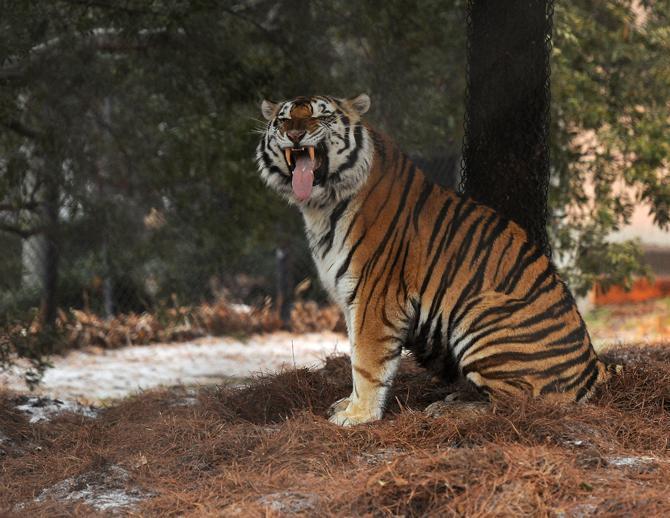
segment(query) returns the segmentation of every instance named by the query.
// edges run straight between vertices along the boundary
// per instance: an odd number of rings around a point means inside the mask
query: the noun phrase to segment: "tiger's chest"
[[[331,297],[340,307],[346,313],[348,309],[348,299],[356,280],[351,268],[351,246],[348,240],[347,231],[354,216],[354,210],[345,210],[337,211],[337,207],[331,210],[303,210],[308,241],[321,283]]]

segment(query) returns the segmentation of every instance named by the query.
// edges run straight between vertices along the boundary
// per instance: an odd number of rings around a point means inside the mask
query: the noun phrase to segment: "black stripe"
[[[537,278],[533,284],[529,289],[525,295],[529,295],[533,293],[550,277],[553,272],[547,267]]]
[[[585,326],[581,325],[574,329],[564,336],[553,340],[553,341],[547,344],[548,347],[563,345],[567,343],[574,342],[578,342],[582,343],[586,337],[585,332]]]
[[[407,198],[412,186],[416,167],[412,164],[409,169],[408,176],[405,182],[399,204],[393,217],[389,224],[386,232],[380,243],[377,247],[370,260],[368,263],[372,265],[367,269],[371,269],[377,261],[383,252],[391,235],[396,229],[397,222],[405,208]],[[406,160],[406,158],[403,162],[403,166]]]
[[[584,351],[580,355],[557,364],[543,371],[541,374],[545,377],[555,376],[571,368],[584,363],[592,354],[590,347],[584,345]],[[577,379],[574,383],[569,386],[563,387],[567,390],[578,383]]]
[[[405,183],[398,207],[391,222],[390,223],[384,236],[369,260],[367,262],[361,275],[361,279],[367,279],[369,274],[375,266],[385,249],[390,238],[393,233],[397,234],[397,222],[405,208],[406,201],[413,184],[414,177],[416,169],[414,165],[410,164],[408,172],[408,177],[405,181]],[[369,305],[366,305],[361,321],[360,328],[362,329]],[[407,160],[403,155],[403,161],[401,175]],[[354,299],[360,283],[360,278],[353,295]]]
[[[501,218],[497,214],[493,213],[486,223],[482,230],[478,244],[471,258],[470,265],[472,267],[476,259],[486,250],[487,252],[486,257],[490,256],[495,242],[498,238],[506,229],[509,222]],[[497,221],[495,226],[488,235],[486,235],[494,221]]]
[[[441,355],[445,352],[443,341],[443,319],[440,313],[432,335],[432,339],[430,341],[430,346],[428,355],[424,355],[424,361],[431,363]]]
[[[261,158],[263,162],[263,166],[272,174],[279,174],[283,179],[285,183],[290,183],[291,179],[289,175],[287,175],[280,170],[279,167],[273,164],[264,148],[261,152]]]
[[[405,277],[405,268],[407,261],[409,250],[410,244],[409,239],[405,244],[405,248],[403,257],[400,269],[398,286],[396,290],[396,299],[398,299],[402,289],[404,299],[408,296],[408,290],[407,283]]]
[[[451,205],[452,201],[451,199],[447,199],[446,203],[442,207],[437,217],[434,222],[432,232],[428,242],[427,255],[430,255],[434,242],[439,231],[441,229],[448,210]]]
[[[506,253],[509,249],[513,242],[513,238],[512,235],[509,235],[507,244],[505,246],[499,255],[498,264],[497,264],[495,273],[493,277],[494,281],[497,278],[499,271]]]
[[[368,191],[364,200],[360,204],[360,208],[366,205],[370,197],[376,190],[379,185],[386,177],[385,175],[379,175],[378,179],[372,187]],[[348,237],[353,229],[355,224],[362,212],[359,208],[356,212],[350,223],[348,228],[342,241],[343,244],[346,243]],[[375,224],[381,213],[386,206],[382,203],[376,215],[370,223],[371,225]],[[392,182],[390,183],[387,195],[387,199],[391,193],[397,177],[394,177]]]
[[[423,297],[433,273],[433,271],[441,255],[440,254],[445,246],[449,244],[449,238],[452,234],[453,228],[460,223],[459,219],[460,213],[463,207],[466,206],[466,200],[460,197],[458,203],[454,209],[454,213],[450,219],[443,236],[433,255],[432,259],[429,266],[424,275],[424,279],[419,293],[420,297]],[[430,254],[430,246],[429,248],[429,256]]]
[[[532,245],[528,241],[524,241],[518,253],[517,252],[516,260],[513,266],[508,270],[507,274],[501,283],[496,287],[496,291],[505,292],[505,290],[510,283],[512,278],[516,276],[519,271],[524,272],[524,259],[526,258],[526,254],[532,249]]]
[[[348,268],[354,253],[358,247],[362,242],[365,236],[364,232],[357,241],[351,248],[345,260],[338,270],[335,279],[335,283],[337,284]]]
[[[349,149],[351,144],[350,139],[351,128],[350,125],[350,119],[343,113],[341,113],[341,120],[345,127],[344,136],[344,147],[340,150],[337,151],[338,156],[343,153]]]
[[[532,252],[523,262],[522,266],[515,273],[505,291],[506,295],[512,293],[521,279],[523,275],[527,272],[531,265],[542,258],[546,257],[542,251],[537,247],[534,246]]]
[[[494,353],[474,362],[472,365],[477,365],[471,370],[476,370],[502,364],[513,361],[526,362],[541,360],[577,352],[584,344],[573,344],[559,349],[545,349],[538,351],[531,352],[513,351]]]
[[[432,192],[434,184],[425,180],[424,179],[423,188],[415,205],[413,211],[413,220],[415,231],[419,232],[418,231],[418,222],[419,216],[422,210],[425,203]]]
[[[346,162],[341,165],[330,176],[329,181],[335,182],[339,180],[341,173],[350,169],[357,163],[361,147],[360,147],[362,136],[362,126],[357,125],[354,130],[354,144],[352,152],[349,155]]]
[[[339,203],[333,210],[329,219],[330,226],[328,231],[320,241],[319,246],[321,247],[326,246],[321,255],[322,260],[331,249],[333,244],[337,222],[346,209],[351,199],[352,198],[347,198]]]
[[[523,334],[518,334],[514,336],[505,336],[485,343],[484,346],[489,347],[498,345],[513,344],[521,344],[538,342],[552,333],[564,327],[564,323],[560,322],[537,331]]]
[[[589,366],[593,365],[593,370],[590,377],[577,393],[575,399],[576,401],[580,401],[582,398],[588,394],[596,381],[598,376],[598,370],[594,360]]]

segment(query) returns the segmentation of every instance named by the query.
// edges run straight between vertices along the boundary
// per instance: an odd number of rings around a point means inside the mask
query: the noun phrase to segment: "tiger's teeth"
[[[285,148],[284,151],[286,159],[287,162],[290,167],[291,164],[291,152],[289,148]]]
[[[310,160],[314,161],[315,157],[315,152],[314,147],[310,146],[308,149]]]

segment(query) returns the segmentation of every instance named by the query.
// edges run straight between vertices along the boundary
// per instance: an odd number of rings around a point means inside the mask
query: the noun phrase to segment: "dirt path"
[[[124,397],[140,390],[163,386],[212,384],[248,378],[252,373],[278,371],[284,366],[316,366],[327,356],[334,353],[349,353],[349,345],[345,336],[333,333],[315,333],[299,335],[279,332],[265,335],[253,336],[246,340],[224,337],[199,339],[191,342],[128,347],[110,350],[94,349],[75,351],[53,360],[54,367],[46,371],[42,383],[34,393],[54,398],[92,403]],[[18,392],[25,392],[26,388],[19,370],[15,368],[12,372],[0,374],[0,386]]]

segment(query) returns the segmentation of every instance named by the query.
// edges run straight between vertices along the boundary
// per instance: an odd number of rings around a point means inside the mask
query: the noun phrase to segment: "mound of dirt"
[[[670,344],[620,348],[607,354],[612,359],[626,364],[626,371],[584,404],[560,406],[540,400],[495,401],[481,412],[457,404],[437,418],[422,413],[427,405],[444,397],[453,387],[440,386],[408,360],[403,362],[386,418],[376,423],[343,430],[324,419],[329,403],[349,393],[351,382],[347,357],[330,358],[321,370],[298,369],[256,378],[241,388],[226,387],[202,389],[184,405],[184,390],[148,392],[100,411],[96,417],[68,413],[49,422],[28,423],[28,418],[13,407],[11,393],[0,397],[0,429],[3,475],[0,480],[0,513],[37,516],[84,515],[113,512],[99,504],[111,495],[131,495],[115,512],[160,516],[189,514],[219,516],[339,515],[404,516],[445,515],[670,516],[667,482],[670,478]]]

